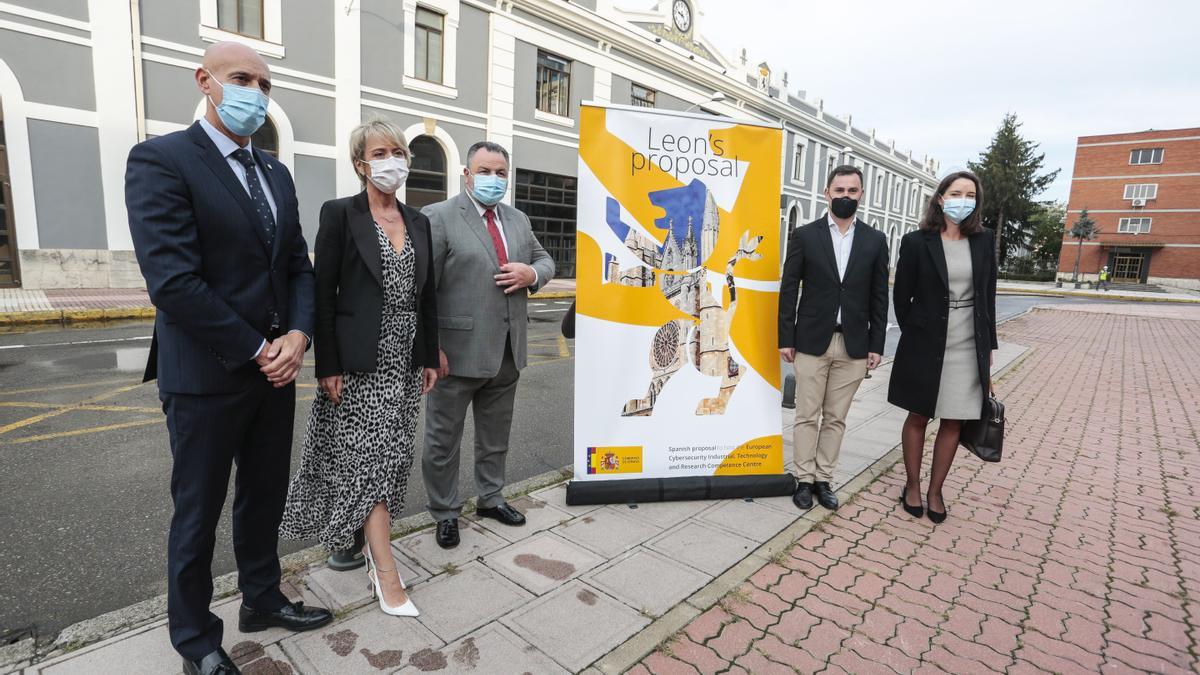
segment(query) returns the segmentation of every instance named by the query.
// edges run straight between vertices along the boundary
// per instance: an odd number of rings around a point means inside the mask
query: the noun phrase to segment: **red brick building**
[[[1107,265],[1113,282],[1158,284],[1200,290],[1200,127],[1080,137],[1078,141],[1066,222],[1067,231],[1085,207],[1101,229],[1097,239],[1084,243],[1079,268],[1081,278],[1095,280],[1102,265]],[[1075,267],[1078,242],[1065,234],[1058,273],[1069,275]]]

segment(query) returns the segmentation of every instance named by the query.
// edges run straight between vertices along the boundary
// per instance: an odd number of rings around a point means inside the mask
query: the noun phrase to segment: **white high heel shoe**
[[[375,566],[370,550],[370,546],[369,543],[364,546],[363,552],[367,560],[368,571]],[[398,575],[401,587],[406,590],[408,590],[402,578]],[[384,571],[390,571],[389,569]]]
[[[396,568],[388,570],[380,570],[376,567],[370,554],[370,548],[369,543],[365,548],[368,561],[367,574],[371,583],[373,595],[378,601],[381,611],[390,616],[407,617],[419,617],[419,611],[409,596],[403,604],[397,606],[390,606],[386,602],[378,580],[378,572],[395,572]],[[407,590],[401,577],[400,579],[401,587]]]

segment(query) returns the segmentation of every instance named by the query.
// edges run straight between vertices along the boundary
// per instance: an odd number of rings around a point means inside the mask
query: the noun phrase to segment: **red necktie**
[[[493,244],[501,267],[507,264],[508,260],[503,241],[496,223],[493,208],[486,208],[485,213],[487,228]]]

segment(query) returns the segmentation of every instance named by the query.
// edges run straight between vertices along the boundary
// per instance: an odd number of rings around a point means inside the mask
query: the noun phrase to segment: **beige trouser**
[[[845,429],[845,420],[854,396],[867,371],[866,359],[853,359],[846,353],[843,334],[835,332],[826,353],[819,356],[796,352],[793,365],[796,379],[794,438],[794,458],[799,482],[830,482],[837,462]]]

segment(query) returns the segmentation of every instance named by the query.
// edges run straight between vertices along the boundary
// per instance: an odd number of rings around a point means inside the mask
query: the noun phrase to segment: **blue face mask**
[[[968,217],[975,209],[976,202],[974,199],[962,198],[953,198],[944,200],[943,211],[948,218],[956,224],[960,223]]]
[[[257,89],[231,84],[220,83],[209,71],[210,76],[223,90],[222,102],[216,106],[217,114],[227,129],[239,136],[247,137],[253,135],[264,123],[269,103],[269,98]]]
[[[478,201],[486,206],[492,206],[501,201],[507,191],[507,179],[496,175],[473,175],[473,195]]]

